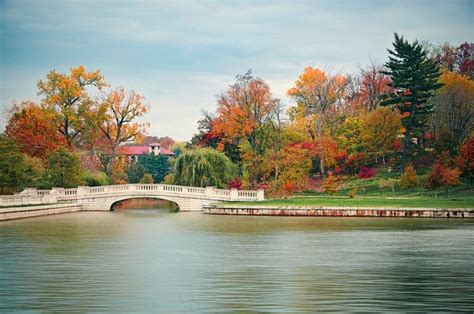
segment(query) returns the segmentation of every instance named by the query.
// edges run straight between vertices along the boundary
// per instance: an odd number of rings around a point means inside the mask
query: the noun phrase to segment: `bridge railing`
[[[19,194],[8,196],[0,196],[0,206],[32,205],[54,203],[58,201],[65,202],[74,202],[82,198],[93,195],[105,195],[122,193],[139,194],[147,194],[149,191],[152,196],[154,193],[182,197],[197,197],[211,200],[232,201],[252,201],[264,199],[264,191],[260,190],[256,191],[252,190],[240,190],[234,189],[228,190],[211,187],[202,188],[198,187],[181,186],[162,184],[125,184],[123,185],[115,185],[92,187],[87,186],[67,189],[61,188],[54,188],[51,190],[26,189]]]

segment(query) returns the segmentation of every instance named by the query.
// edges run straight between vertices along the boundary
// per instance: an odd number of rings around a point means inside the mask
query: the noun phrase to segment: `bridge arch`
[[[151,199],[168,201],[173,203],[177,205],[179,211],[183,210],[183,205],[181,201],[175,198],[171,197],[163,196],[159,195],[155,196],[151,195],[147,196],[136,195],[138,196],[132,195],[128,195],[126,196],[116,197],[112,200],[111,200],[107,203],[106,207],[108,211],[114,211],[113,206],[118,203],[126,200],[135,199]]]

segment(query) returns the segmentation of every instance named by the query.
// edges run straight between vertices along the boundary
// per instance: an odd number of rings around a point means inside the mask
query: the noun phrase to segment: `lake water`
[[[5,222],[0,223],[0,312],[28,311],[87,312],[149,312],[180,313],[273,312],[290,313],[324,311],[361,311],[365,312],[457,310],[469,312],[474,311],[474,221],[441,219],[319,218],[212,216],[195,213],[170,213],[165,210],[127,210],[129,211],[76,213]]]

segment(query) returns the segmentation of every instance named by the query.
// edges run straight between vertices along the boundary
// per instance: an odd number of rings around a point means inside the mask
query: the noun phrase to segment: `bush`
[[[338,191],[338,185],[337,178],[331,173],[333,172],[329,172],[326,178],[324,179],[322,187],[324,191],[324,192],[328,193],[332,195]]]
[[[165,184],[173,184],[173,175],[174,174],[170,173],[168,174],[164,177],[163,182]]]
[[[368,166],[362,166],[360,170],[359,178],[360,177],[362,179],[366,179],[374,177],[376,173],[375,169],[367,167]]]
[[[381,189],[390,188],[392,192],[392,195],[396,194],[395,193],[395,185],[396,185],[398,181],[397,179],[389,178],[387,179],[381,179],[379,182],[378,187]]]
[[[242,182],[238,177],[234,177],[232,180],[227,183],[227,188],[230,189],[241,189],[242,187]]]
[[[353,197],[354,199],[356,195],[358,191],[358,189],[357,188],[354,188],[352,189],[347,192],[347,195],[352,199]]]
[[[151,174],[147,173],[146,172],[140,180],[140,183],[145,184],[152,184],[153,182],[153,178]]]
[[[416,172],[412,164],[409,164],[405,167],[404,172],[400,178],[400,187],[408,189],[413,188],[417,186],[417,177]]]
[[[94,173],[86,172],[82,175],[82,180],[86,186],[99,186],[111,184],[110,180],[107,175],[103,172]]]

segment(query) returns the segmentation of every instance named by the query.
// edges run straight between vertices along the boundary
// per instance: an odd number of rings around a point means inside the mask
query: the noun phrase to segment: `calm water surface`
[[[472,312],[474,308],[474,221],[437,219],[319,218],[214,216],[188,213],[171,214],[164,210],[129,210],[131,211],[78,213],[6,222],[0,223],[0,312],[26,311],[91,312],[161,312],[170,313],[278,312],[285,313],[327,311],[461,311]]]

